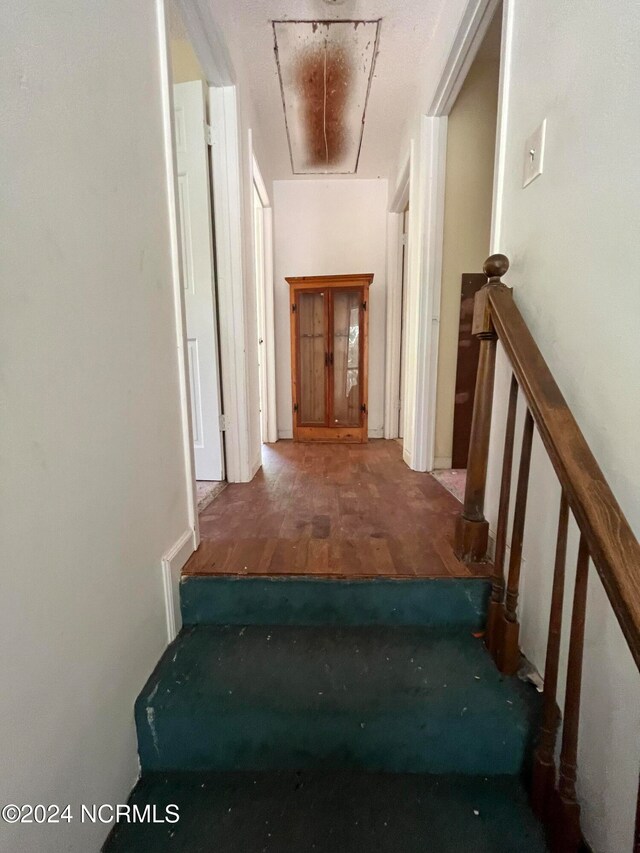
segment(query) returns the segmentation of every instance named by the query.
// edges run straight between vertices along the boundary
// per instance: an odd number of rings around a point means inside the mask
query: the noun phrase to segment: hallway
[[[394,441],[375,440],[363,445],[299,444],[288,441],[263,446],[263,467],[250,484],[232,484],[200,514],[201,545],[184,567],[183,575],[274,575],[279,574],[345,577],[483,577],[489,574],[485,566],[469,567],[457,561],[452,549],[454,522],[461,504],[429,474],[411,471],[403,462],[400,446]]]

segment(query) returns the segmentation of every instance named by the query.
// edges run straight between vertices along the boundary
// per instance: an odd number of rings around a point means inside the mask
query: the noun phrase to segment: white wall
[[[188,527],[170,259],[157,26],[154,2],[23,0],[19,12],[5,3],[1,17],[3,160],[2,223],[1,397],[2,401],[0,520],[2,527],[2,665],[0,802],[66,804],[123,802],[138,773],[132,703],[166,645],[160,557]],[[2,827],[1,850],[97,851],[109,827],[76,822],[54,826]]]
[[[640,533],[640,447],[637,428],[640,421],[639,346],[640,289],[636,272],[640,266],[640,210],[638,48],[640,41],[640,7],[635,0],[619,0],[613,5],[591,0],[540,0],[509,4],[513,18],[510,89],[507,96],[506,161],[502,216],[494,249],[507,253],[512,265],[507,278],[517,302],[636,534]],[[631,850],[640,758],[640,678],[597,575],[592,566],[587,621],[578,788],[587,838],[597,853],[620,853]],[[539,669],[543,669],[559,491],[540,443],[536,440],[525,545],[525,588],[521,611],[523,648]],[[488,518],[495,525],[499,472],[508,378],[503,363],[499,368],[490,471]],[[521,189],[525,140],[545,116],[548,122],[544,174],[526,189]],[[574,575],[575,531],[569,561]]]
[[[383,435],[385,345],[387,180],[344,179],[336,180],[274,181],[274,204],[276,367],[278,435],[282,438],[292,438],[292,403],[291,388],[289,286],[285,280],[286,276],[323,275],[370,272],[374,273],[369,302],[369,436],[379,437]]]

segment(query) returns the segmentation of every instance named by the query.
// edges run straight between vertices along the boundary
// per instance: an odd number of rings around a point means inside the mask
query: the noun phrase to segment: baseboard
[[[370,428],[368,431],[368,437],[376,439],[385,437],[383,426],[378,428]],[[278,440],[293,440],[293,431],[291,430],[283,429],[278,431]]]
[[[444,469],[448,469],[452,468],[452,457],[435,457],[433,466],[435,470]]]
[[[164,592],[168,643],[173,641],[182,627],[180,604],[180,582],[182,569],[197,547],[194,530],[188,528],[172,547],[162,558],[162,569]]]

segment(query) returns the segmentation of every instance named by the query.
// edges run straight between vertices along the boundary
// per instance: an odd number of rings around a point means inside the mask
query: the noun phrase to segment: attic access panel
[[[367,101],[374,70],[380,26],[380,20],[372,21],[273,21],[275,48],[292,169],[294,174],[356,174],[366,114]]]

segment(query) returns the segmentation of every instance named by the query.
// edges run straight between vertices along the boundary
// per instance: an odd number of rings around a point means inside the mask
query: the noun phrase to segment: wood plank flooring
[[[455,518],[462,505],[429,474],[413,472],[404,464],[400,447],[396,441],[375,440],[363,445],[304,444],[285,441],[263,446],[263,467],[250,484],[230,484],[200,515],[201,545],[182,570],[185,575],[229,574],[256,575],[303,575],[347,577],[486,577],[490,573],[488,564],[468,567],[456,560],[452,546]]]

